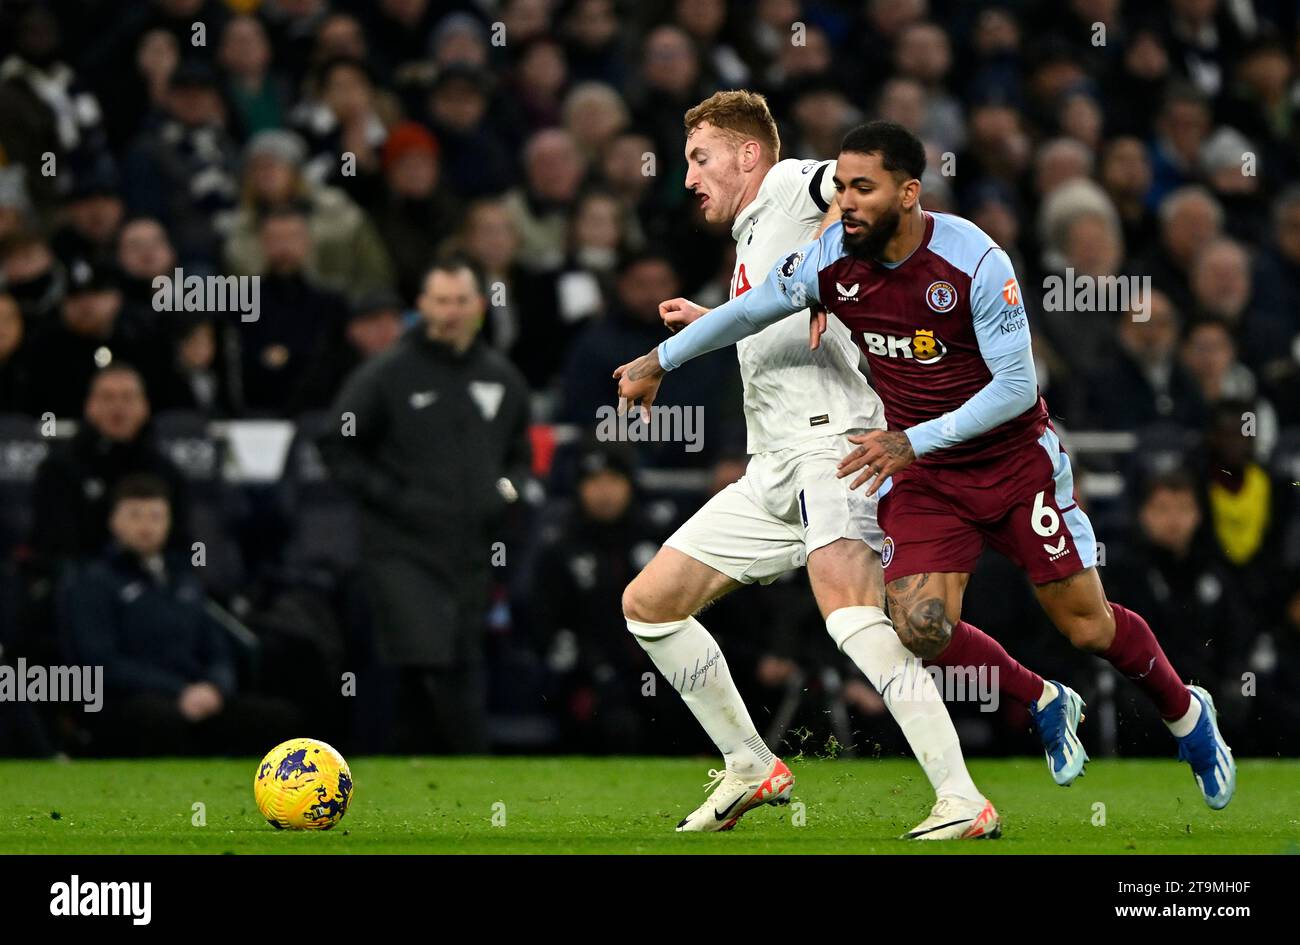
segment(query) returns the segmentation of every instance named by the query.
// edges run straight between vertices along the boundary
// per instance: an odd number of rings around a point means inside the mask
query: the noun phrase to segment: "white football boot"
[[[972,801],[954,797],[940,797],[928,817],[906,834],[901,839],[924,840],[972,839],[998,839],[1001,834],[1000,816],[990,801],[984,799]]]
[[[712,791],[704,803],[680,822],[675,829],[679,832],[713,832],[731,830],[746,812],[764,804],[784,805],[790,802],[795,777],[782,760],[776,759],[772,768],[766,775],[743,776],[727,770],[709,770],[711,781],[704,786]]]

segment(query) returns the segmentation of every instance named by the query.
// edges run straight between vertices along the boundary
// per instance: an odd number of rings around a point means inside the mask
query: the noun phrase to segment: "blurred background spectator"
[[[145,473],[131,473],[114,486],[108,500],[110,547],[64,579],[60,619],[65,655],[70,664],[102,667],[104,692],[101,710],[84,715],[91,730],[89,752],[114,755],[254,754],[266,737],[289,737],[299,723],[296,709],[286,701],[241,692],[230,633],[206,606],[204,590],[192,573],[186,554],[166,551],[171,521],[168,485],[161,478]]]

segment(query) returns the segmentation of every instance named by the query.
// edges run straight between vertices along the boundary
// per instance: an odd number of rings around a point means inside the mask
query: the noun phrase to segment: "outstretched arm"
[[[613,375],[619,382],[620,412],[640,402],[646,417],[664,374],[699,356],[730,345],[818,302],[818,274],[827,242],[837,235],[828,232],[819,241],[790,254],[777,263],[765,281],[744,294],[700,316],[676,334],[642,357],[616,369]]]
[[[703,315],[672,337],[658,345],[659,364],[666,370],[673,370],[690,360],[717,349],[729,346],[808,306],[816,299],[816,270],[810,273],[806,265],[808,253],[816,243],[786,257],[775,266],[765,281],[742,295]]]

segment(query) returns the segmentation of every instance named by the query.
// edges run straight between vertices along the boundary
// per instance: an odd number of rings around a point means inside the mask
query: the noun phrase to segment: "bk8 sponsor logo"
[[[946,346],[935,334],[933,330],[917,329],[912,336],[898,336],[873,332],[862,332],[863,344],[869,354],[886,357],[910,359],[925,364],[933,364],[940,360],[947,352]]]

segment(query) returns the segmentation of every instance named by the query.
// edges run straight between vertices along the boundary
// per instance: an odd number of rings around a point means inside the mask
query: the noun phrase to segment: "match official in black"
[[[338,424],[319,443],[331,473],[359,501],[363,584],[371,615],[376,665],[357,673],[358,734],[366,751],[487,751],[484,639],[495,544],[509,504],[517,501],[530,468],[529,391],[520,371],[479,337],[488,305],[483,285],[468,262],[455,260],[436,263],[425,275],[417,305],[422,320],[391,349],[367,362],[348,378],[331,411]]]

